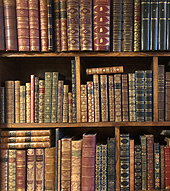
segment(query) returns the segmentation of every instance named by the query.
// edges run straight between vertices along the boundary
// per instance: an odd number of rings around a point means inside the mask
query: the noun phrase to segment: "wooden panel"
[[[154,122],[158,122],[158,57],[153,57],[153,120]]]
[[[116,170],[115,175],[115,183],[116,191],[119,191],[120,189],[120,128],[119,126],[115,126],[115,172]]]

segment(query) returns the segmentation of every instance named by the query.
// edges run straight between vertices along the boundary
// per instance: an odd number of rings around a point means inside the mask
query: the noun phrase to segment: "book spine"
[[[82,170],[81,183],[82,189],[80,190],[84,191],[89,190],[94,191],[95,189],[95,156],[96,138],[96,134],[83,134],[82,152]]]
[[[30,51],[40,51],[40,38],[39,29],[40,31],[39,23],[40,19],[39,18],[39,1],[37,0],[28,0],[29,19],[29,24],[30,40]]]
[[[16,13],[17,25],[18,41],[18,50],[21,51],[29,51],[30,49],[30,42],[29,25],[29,21],[28,4],[28,0],[16,0]]]
[[[14,123],[14,81],[6,81],[5,84],[5,103],[6,101],[5,105],[6,107],[5,106],[6,116],[5,114],[6,118],[6,123]]]
[[[96,145],[96,149],[95,160],[95,191],[101,190],[101,145]]]
[[[122,106],[121,99],[121,95],[122,97],[121,93],[122,89],[121,84],[121,74],[115,74],[114,77],[114,87],[115,103],[115,122],[119,122],[122,121],[121,111],[122,109],[120,108],[122,108],[121,104]]]
[[[114,121],[115,120],[115,116],[114,111],[115,110],[114,107],[114,80],[113,75],[108,75],[108,84],[109,90],[108,91],[109,97],[108,95],[109,99],[109,121]]]
[[[159,143],[154,143],[154,174],[155,178],[154,176],[155,184],[155,189],[160,189],[160,154],[159,147]]]
[[[94,116],[95,122],[100,122],[100,108],[99,93],[99,76],[97,75],[93,75],[93,79],[94,91]],[[103,90],[104,92],[104,89]]]
[[[144,71],[140,70],[142,71],[135,71],[135,85],[136,99],[135,97],[136,103],[136,121],[144,121]]]
[[[122,50],[123,52],[127,51],[129,52],[133,51],[133,33],[134,35],[133,28],[133,22],[134,18],[133,13],[134,9],[133,0],[123,0],[123,16],[122,31],[123,29],[122,36]]]
[[[165,189],[169,189],[170,187],[170,147],[168,146],[164,148],[164,152],[165,166]]]
[[[5,123],[5,87],[0,87],[0,123]]]
[[[158,120],[160,121],[164,121],[165,114],[164,112],[165,110],[164,105],[165,99],[164,101],[165,87],[164,89],[165,83],[165,66],[163,65],[158,65]]]
[[[128,106],[129,108],[128,99],[128,83],[127,74],[122,74],[122,121],[129,121],[128,117],[129,119],[129,117],[128,108],[129,110]]]
[[[101,173],[101,191],[106,191],[107,189],[107,144],[105,145],[102,144],[101,147],[101,170],[102,168]]]
[[[140,38],[141,34],[140,27],[141,29],[141,1],[139,0],[134,0],[134,31],[133,42],[134,40],[133,44],[134,42],[133,50],[136,51],[140,51],[141,49],[141,42]]]
[[[26,83],[26,123],[30,123],[31,121],[31,83]]]
[[[93,0],[93,33],[94,47],[94,51],[109,51],[110,49],[110,0],[104,0],[106,1],[98,0]]]
[[[57,112],[57,122],[59,123],[63,122],[63,95],[64,81],[60,80],[58,82],[58,97]]]
[[[107,88],[108,90],[107,85],[107,75],[100,75],[100,88],[101,92],[100,90],[101,96],[101,112],[102,110],[101,115],[101,120],[102,122],[106,121],[104,122],[108,121],[108,97]]]
[[[135,75],[134,73],[130,73],[128,74],[129,90],[129,121],[136,121],[136,102],[135,97],[136,99],[135,86]]]
[[[77,0],[67,0],[67,35],[68,47],[68,51],[79,51],[80,44],[79,41],[79,1]]]
[[[35,86],[34,93],[35,91],[34,96],[34,114],[35,118],[34,119],[35,121],[33,122],[38,123],[39,121],[39,77],[35,77]]]
[[[88,122],[94,122],[94,87],[93,82],[89,81],[87,83],[87,96],[88,102],[87,100],[88,110]]]
[[[51,115],[52,99],[52,72],[45,72],[45,89],[44,104],[44,122],[46,123],[50,123],[51,121]]]
[[[123,73],[124,69],[123,70],[123,66],[116,66],[112,67],[107,67],[93,68],[87,68],[86,70],[86,74],[89,75],[104,74],[110,74],[119,73]]]
[[[3,0],[4,12],[4,18],[5,34],[5,39],[6,51],[17,51],[17,45],[18,47],[17,40],[17,31],[16,14],[16,4],[15,0]]]
[[[113,13],[113,51],[117,52],[121,52],[122,50],[122,7],[123,5],[122,0],[113,0],[113,8],[112,6],[113,10],[112,9]]]
[[[169,103],[170,99],[170,72],[166,72],[165,75],[165,121],[170,121],[170,115],[169,117],[170,113],[170,101]]]
[[[45,90],[45,80],[39,80],[39,123],[44,123],[44,104]]]
[[[8,153],[8,191],[15,191],[16,185],[16,150],[9,150]]]
[[[48,50],[48,20],[47,5],[47,0],[41,0],[39,1],[40,5],[40,28],[41,44],[41,51],[43,52],[47,52]]]
[[[34,123],[35,121],[35,76],[33,75],[31,75],[31,104],[30,102],[31,106],[31,123]]]
[[[55,147],[51,147],[53,148],[45,148],[45,191],[49,190],[50,191],[54,191],[55,189]]]
[[[145,114],[145,121],[152,121],[153,119],[152,117],[153,113],[152,104],[153,106],[152,101],[152,93],[153,95],[152,88],[152,70],[146,70],[144,74],[145,81],[144,82],[144,102],[145,112],[144,110]]]
[[[16,150],[16,190],[25,190],[26,188],[26,150]]]
[[[157,6],[159,6],[158,10],[159,8],[159,13],[158,28],[159,26],[158,31],[158,50],[166,50],[167,44],[166,45],[167,40],[166,42],[167,25],[167,0],[159,0],[159,5]]]
[[[35,164],[36,172],[36,183],[35,181],[36,186],[36,190],[38,190],[43,191],[44,189],[44,177],[45,179],[44,172],[44,168],[45,170],[44,165],[45,164],[44,161],[45,163],[44,158],[44,149],[39,149],[41,148],[35,150],[35,159],[36,157],[35,161],[36,160]]]
[[[71,144],[71,191],[80,191],[81,189],[81,162],[82,146],[82,140],[77,140],[79,141],[72,141]]]
[[[68,121],[68,97],[69,85],[64,85],[63,90],[63,120],[62,121],[67,123]]]
[[[68,50],[67,35],[67,9],[66,0],[60,0],[60,28],[61,26],[60,30],[61,34],[60,32],[61,36],[61,51],[66,51]]]
[[[150,13],[150,0],[141,0],[141,50],[144,51],[150,50],[149,44],[150,40],[150,16],[151,18]]]
[[[4,31],[5,33],[4,26],[4,15],[3,4],[3,0],[0,0],[0,50],[5,50],[5,44]]]
[[[27,151],[27,191],[30,191],[35,190],[35,149],[27,149],[26,153]]]
[[[56,174],[57,172],[57,176],[56,179],[57,177],[56,182],[57,182],[56,185],[58,187],[55,187],[57,191],[61,191],[61,140],[58,140],[58,159],[57,157],[58,161],[57,168],[58,166],[57,170]]]
[[[129,145],[130,143],[129,148],[130,146],[129,150],[130,149],[129,155],[130,161],[130,165],[129,163],[130,167],[130,190],[134,190],[135,184],[135,163],[134,148],[134,140],[130,140]]]
[[[81,85],[81,122],[87,122],[87,85]]]
[[[21,85],[20,88],[20,123],[26,123],[26,91],[25,86]]]
[[[72,94],[70,91],[68,94],[68,105],[69,117],[68,122],[71,123],[73,122],[72,117]],[[87,116],[87,113],[86,114]]]
[[[90,0],[80,0],[80,22],[79,20],[80,26],[80,47],[81,51],[91,51],[93,50],[92,39],[92,1]]]
[[[52,77],[52,105],[51,110],[52,108],[51,115],[51,121],[52,123],[56,123],[57,119],[57,107],[58,101],[57,103],[58,91],[58,81],[59,73],[57,72],[53,72]]]
[[[15,91],[14,89],[15,93],[15,99],[14,97],[15,103],[15,123],[19,123],[20,119],[20,81],[15,81]]]
[[[151,18],[150,23],[150,50],[158,50],[158,0],[151,0],[151,1],[150,9],[151,7],[150,15],[151,17],[150,20]]]
[[[8,191],[8,156],[9,156],[8,154],[9,150],[7,149],[1,149],[0,152],[0,163],[1,171],[0,176],[1,180],[0,185],[0,189],[4,191]]]
[[[160,177],[161,189],[164,189],[165,187],[165,166],[164,151],[164,145],[160,145]]]
[[[170,50],[170,1],[168,0],[167,1],[167,34],[166,38],[167,48],[165,49]]]
[[[73,123],[76,123],[77,121],[77,113],[76,98],[76,65],[75,60],[71,60],[71,66],[72,80],[72,113]]]

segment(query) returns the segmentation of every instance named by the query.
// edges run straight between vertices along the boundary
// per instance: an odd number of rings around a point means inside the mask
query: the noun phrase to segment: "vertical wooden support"
[[[158,57],[153,57],[153,120],[154,122],[158,122]]]
[[[81,98],[80,95],[81,78],[80,75],[80,58],[81,57],[77,56],[75,58],[76,65],[75,70],[76,68],[76,100],[77,114],[77,122],[81,122],[81,114],[80,112],[81,110],[80,105],[81,107],[80,98]]]
[[[115,181],[116,191],[119,191],[120,189],[120,128],[119,126],[115,126]]]

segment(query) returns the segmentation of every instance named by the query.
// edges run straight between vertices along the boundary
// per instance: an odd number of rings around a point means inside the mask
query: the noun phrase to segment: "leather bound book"
[[[45,148],[45,191],[54,191],[55,189],[55,147],[51,147],[53,148]]]
[[[160,1],[156,0],[151,0],[151,4],[150,6],[151,10],[150,14],[151,17],[150,20],[151,18],[150,23],[150,50],[158,50],[158,2]]]
[[[164,107],[165,101],[164,95],[165,93],[165,86],[164,88],[165,84],[165,65],[158,65],[158,120],[160,121],[164,121],[165,119],[165,105]]]
[[[16,186],[16,150],[11,150],[11,148],[8,152],[8,190],[11,191],[15,190]]]
[[[68,95],[68,103],[69,117],[69,123],[72,123],[73,119],[72,121],[72,92],[69,92]],[[87,116],[87,113],[86,114]]]
[[[154,143],[154,174],[155,178],[154,179],[155,185],[155,189],[160,189],[160,150],[159,143]]]
[[[30,123],[31,121],[31,83],[26,83],[26,123]]]
[[[128,100],[128,83],[127,74],[122,74],[122,121],[126,121],[130,120],[127,118],[129,118],[128,107],[129,107]]]
[[[5,123],[5,87],[0,87],[0,123]]]
[[[114,104],[114,79],[113,75],[108,75],[108,88],[109,86],[108,90],[108,94],[109,106],[109,121],[114,121],[115,119],[115,113],[114,109],[115,111]]]
[[[170,189],[170,146],[166,146],[164,149],[164,153],[165,163],[165,189]]]
[[[93,50],[92,39],[92,1],[90,0],[80,0],[80,22],[79,20],[80,26],[80,50],[83,51],[91,51]]]
[[[61,140],[58,140],[58,151],[57,164],[56,179],[55,184],[56,182],[56,187],[55,187],[57,191],[61,191]]]
[[[101,147],[101,170],[102,168],[101,173],[101,190],[107,190],[107,144],[102,144]]]
[[[26,91],[25,86],[21,85],[20,88],[20,123],[26,123],[26,103],[25,105],[26,101]]]
[[[29,51],[30,49],[30,42],[29,25],[29,19],[28,4],[28,0],[16,0],[16,10],[17,24],[18,40],[18,47],[19,51]]]
[[[28,0],[29,17],[29,24],[30,40],[30,51],[40,51],[40,35],[39,31],[40,33],[39,20],[40,22],[39,15],[39,4],[38,0]]]
[[[79,51],[80,47],[79,38],[79,0],[67,0],[67,37],[68,47],[68,51]]]
[[[43,52],[47,52],[48,50],[48,20],[47,5],[47,0],[41,0],[39,1],[40,7],[40,28],[41,44],[41,51]]]
[[[165,121],[170,121],[170,72],[166,72],[165,75]]]
[[[17,31],[16,14],[16,7],[15,0],[3,0],[4,12],[4,17],[5,33],[5,37],[6,51],[17,51],[18,47],[17,42]]]
[[[36,178],[35,173],[35,169],[36,171],[35,164],[35,149],[27,149],[26,153],[27,151],[27,191],[30,191],[35,190],[35,176]]]
[[[167,1],[167,38],[166,36],[167,44],[167,50],[170,50],[170,1],[168,0]]]
[[[165,167],[164,152],[164,145],[160,145],[160,181],[161,187],[159,188],[164,189],[165,187]]]
[[[64,81],[63,80],[59,80],[58,83],[58,97],[57,112],[57,121],[58,123],[62,123],[63,121],[63,93]]]
[[[99,75],[93,75],[94,92],[94,116],[95,114],[94,118],[95,122],[100,122],[100,103],[99,98],[100,100],[99,93]]]
[[[1,171],[0,176],[1,181],[0,184],[0,190],[7,191],[8,191],[8,158],[9,154],[8,156],[9,149],[1,149],[0,152],[0,167]]]
[[[35,76],[33,75],[31,75],[31,81],[30,79],[31,83],[31,104],[30,102],[31,106],[31,123],[34,123],[35,121],[35,113],[34,115],[35,111]]]
[[[43,191],[44,189],[44,177],[45,179],[44,172],[45,174],[44,169],[45,169],[44,167],[45,163],[44,158],[44,149],[38,149],[38,148],[35,150],[36,156],[35,155],[36,159],[35,165],[36,171],[36,189],[34,190],[38,190]]]
[[[150,40],[150,0],[141,0],[141,51],[145,51],[150,50],[149,44]]]
[[[110,0],[104,0],[106,1],[100,0],[93,0],[93,35],[94,47],[94,51],[109,51],[110,49]]]
[[[135,170],[134,172],[135,167],[135,163],[134,150],[134,140],[130,140],[129,144],[130,148],[129,147],[130,151],[129,154],[130,154],[129,158],[130,156],[130,167],[129,165],[130,169],[130,190],[134,190],[135,184]]]
[[[122,9],[123,3],[122,5],[122,0],[113,0],[113,11],[112,9],[113,13],[113,51],[117,52],[121,52],[122,48]]]
[[[67,123],[68,121],[68,97],[69,85],[64,85],[63,90],[63,118],[62,122],[63,122]]]
[[[95,190],[101,190],[101,143],[100,145],[96,145],[96,150],[95,154],[96,152],[95,157]]]
[[[136,51],[140,51],[141,49],[141,37],[140,39],[141,33],[141,28],[140,30],[141,26],[141,8],[140,4],[141,6],[140,2],[141,4],[140,0],[134,0],[134,38],[133,36],[134,45],[133,50]]]
[[[26,190],[26,150],[16,150],[16,190]]]
[[[158,28],[158,50],[166,50],[167,46],[166,36],[167,32],[167,0],[159,0],[159,5],[157,6],[159,6],[158,10],[159,8],[159,13]]]
[[[87,85],[81,85],[81,122],[87,122]]]
[[[95,189],[95,156],[96,138],[96,134],[83,134],[82,152],[82,166],[81,187],[81,191],[88,191],[86,190],[94,191]]]
[[[89,81],[87,81],[87,95],[88,103],[87,101],[88,109],[88,122],[94,122],[94,87],[93,82]]]
[[[15,123],[19,123],[20,121],[20,81],[15,81],[15,99],[14,97],[15,101]]]
[[[45,80],[39,80],[39,123],[44,123],[44,104],[45,90]]]
[[[34,107],[35,112],[34,110],[34,114],[35,118],[34,116],[34,122],[37,123],[39,122],[39,77],[36,77],[35,75],[35,80],[34,95],[34,105],[35,109]]]
[[[3,0],[0,0],[0,50],[5,50],[5,44],[4,31],[5,33],[4,28],[4,15],[3,11],[4,13],[3,6]]]

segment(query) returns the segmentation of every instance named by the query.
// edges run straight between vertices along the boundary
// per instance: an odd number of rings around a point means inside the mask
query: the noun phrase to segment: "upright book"
[[[3,4],[3,0],[0,0],[0,50],[5,50],[5,44],[4,31],[5,33],[4,28],[4,13]]]
[[[36,170],[35,161],[35,149],[27,149],[26,153],[27,159],[27,177],[26,175],[27,179],[26,183],[27,185],[27,191],[30,191],[35,189],[35,181],[36,173],[35,175]]]

